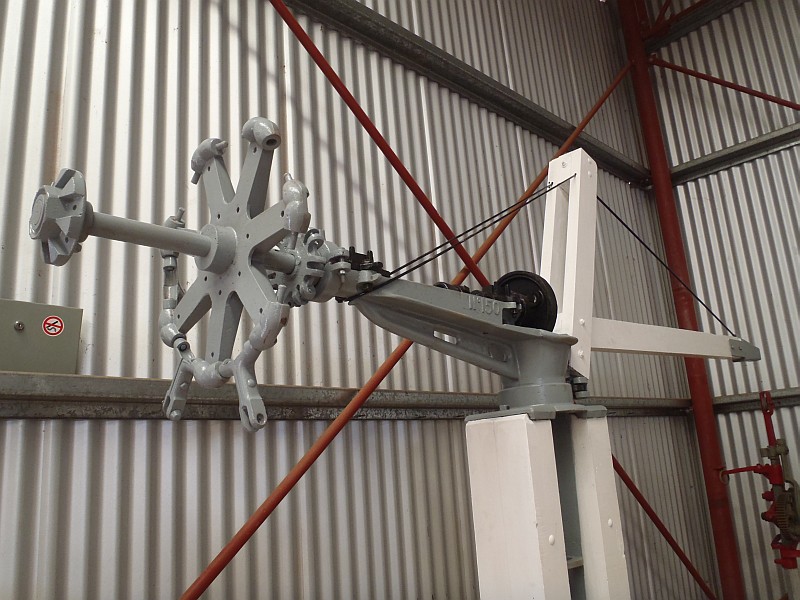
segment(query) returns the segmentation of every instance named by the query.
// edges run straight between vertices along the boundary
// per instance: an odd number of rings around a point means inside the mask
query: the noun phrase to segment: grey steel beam
[[[287,4],[294,10],[310,17],[316,21],[360,42],[399,63],[450,89],[558,146],[574,131],[575,126],[397,24],[355,0],[287,0]],[[633,184],[642,185],[650,177],[647,169],[594,137],[584,133],[579,138],[576,145],[586,150],[604,170]]]
[[[666,30],[646,40],[645,45],[646,51],[652,53],[672,43],[738,7],[750,0],[711,0],[701,6],[672,22]]]
[[[164,419],[161,404],[170,382],[166,380],[0,372],[0,418],[147,419]],[[372,396],[368,404],[356,418],[367,419],[425,419],[462,418],[466,415],[498,409],[496,396],[489,394],[463,394],[378,390]],[[259,390],[265,402],[268,419],[333,419],[358,390],[338,388],[312,388],[293,386],[260,385]],[[235,386],[231,384],[216,389],[192,388],[184,419],[239,419],[238,402]]]
[[[777,130],[693,160],[681,164],[671,169],[673,184],[677,186],[765,156],[800,144],[800,122],[793,125]]]
[[[0,372],[0,418],[77,419],[164,419],[161,403],[169,384],[168,380],[25,373]],[[371,396],[368,404],[357,414],[356,419],[386,420],[391,419],[462,419],[469,415],[497,410],[497,396],[492,394],[480,394],[379,390]],[[268,418],[278,420],[330,420],[336,417],[358,390],[341,388],[311,388],[294,386],[260,385],[259,390],[267,407]],[[238,404],[235,386],[227,385],[218,389],[194,388],[187,404],[184,419],[239,420]],[[609,408],[609,416],[685,415],[690,402],[682,399],[595,398],[581,401],[586,404],[602,404]]]
[[[714,408],[716,413],[747,412],[761,412],[761,405],[758,393],[743,394],[719,397],[714,399]],[[783,408],[794,407],[800,405],[800,388],[788,388],[783,390],[771,391],[772,400],[776,408]]]

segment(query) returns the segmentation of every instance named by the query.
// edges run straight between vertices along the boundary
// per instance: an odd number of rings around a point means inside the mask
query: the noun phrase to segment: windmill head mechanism
[[[193,380],[205,387],[219,387],[234,378],[242,423],[250,432],[262,428],[267,420],[267,410],[259,393],[254,365],[260,353],[274,345],[288,318],[290,309],[313,302],[354,299],[393,282],[381,263],[373,260],[371,251],[363,254],[328,241],[323,230],[310,227],[309,192],[304,183],[285,174],[280,203],[267,207],[266,201],[273,154],[282,142],[277,124],[259,116],[246,122],[241,133],[248,146],[237,188],[232,185],[223,158],[228,143],[216,137],[204,140],[191,157],[192,181],[204,186],[210,221],[197,232],[186,228],[183,208],[159,226],[96,212],[86,198],[86,183],[78,170],[64,168],[52,184],[41,186],[34,199],[29,226],[30,237],[39,241],[45,264],[63,266],[90,235],[161,249],[164,295],[157,326],[161,340],[179,354],[178,366],[163,403],[164,414],[173,421],[183,418],[189,387]],[[553,331],[557,307],[553,291],[544,279],[532,273],[515,271],[501,278],[495,285],[473,292],[463,287],[438,284],[441,289],[493,299],[502,309],[502,323]],[[185,290],[177,273],[179,252],[193,256],[198,270],[196,280]],[[203,352],[195,352],[185,336],[207,314],[207,341]],[[247,312],[253,324],[236,357],[232,355],[242,313]]]

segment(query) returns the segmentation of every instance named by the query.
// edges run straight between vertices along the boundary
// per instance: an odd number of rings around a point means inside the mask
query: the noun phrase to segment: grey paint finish
[[[163,349],[153,325],[162,301],[158,252],[93,239],[80,255],[58,270],[42,266],[26,233],[31,195],[66,163],[84,172],[90,195],[99,211],[158,224],[184,205],[188,227],[198,230],[206,213],[205,199],[190,183],[189,157],[199,141],[214,134],[235,140],[242,123],[257,113],[274,119],[286,135],[274,168],[295,173],[310,188],[313,223],[342,244],[371,250],[389,266],[397,266],[440,242],[431,224],[268,5],[260,1],[194,5],[171,3],[121,5],[90,0],[68,4],[43,1],[26,9],[13,2],[4,11],[0,92],[10,108],[0,114],[0,129],[16,150],[1,158],[5,170],[19,175],[8,180],[0,197],[3,246],[0,250],[0,296],[84,308],[84,323],[78,370],[82,374],[168,378],[174,373],[173,357]],[[300,19],[457,232],[511,204],[547,162],[556,148],[505,119],[306,18]],[[398,339],[372,326],[350,307],[328,303],[293,315],[274,349],[256,365],[260,381],[272,384],[352,388],[360,386],[388,354]],[[601,316],[669,324],[672,312],[667,280],[617,225],[601,217],[597,309]],[[600,397],[679,398],[686,395],[678,362],[608,356],[600,359],[592,390]],[[494,392],[498,385],[490,375],[416,346],[384,384],[394,389]],[[542,223],[539,206],[521,216],[481,264],[493,279],[513,269],[537,269]],[[600,193],[653,241],[658,239],[654,206],[625,182],[601,173]],[[447,256],[410,277],[428,283],[449,279],[461,266],[455,257]],[[237,180],[245,145],[233,143],[225,157],[233,179]],[[553,88],[551,104],[566,107],[576,102],[568,88]],[[600,54],[608,79],[619,68],[611,55]],[[553,45],[562,39],[560,30],[544,29]],[[193,261],[186,260],[186,280],[194,280]],[[202,326],[193,344],[202,348],[206,337]],[[594,96],[574,111],[576,115],[594,102]],[[269,203],[279,201],[276,188]]]
[[[327,422],[271,422],[257,435],[245,433],[236,421],[89,421],[1,420],[0,429],[0,595],[5,598],[70,597],[91,599],[177,597],[243,522],[324,428]],[[353,422],[209,590],[207,598],[399,598],[477,598],[477,591],[468,490],[463,421]],[[698,483],[697,457],[688,417],[611,418],[612,447],[704,573],[712,572],[701,495],[682,492]],[[699,598],[696,586],[641,514],[626,490],[619,489],[634,598]]]
[[[15,371],[61,373],[75,373],[77,368],[78,348],[81,328],[82,310],[73,308],[0,299],[0,371]]]

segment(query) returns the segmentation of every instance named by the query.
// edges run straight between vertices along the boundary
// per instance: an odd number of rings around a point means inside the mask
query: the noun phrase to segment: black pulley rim
[[[534,273],[523,271],[514,271],[503,276],[494,285],[495,291],[519,302],[521,306],[519,310],[510,315],[508,323],[514,325],[553,331],[556,321],[558,309],[555,293],[549,283],[542,277]]]

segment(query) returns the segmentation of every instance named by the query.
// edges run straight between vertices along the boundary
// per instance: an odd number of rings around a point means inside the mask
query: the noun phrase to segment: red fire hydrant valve
[[[781,541],[782,536],[778,535],[772,541],[771,546],[773,549],[779,551],[780,555],[774,562],[785,569],[796,569],[798,565],[797,559],[800,558],[800,550],[797,549],[798,541],[788,544]]]

